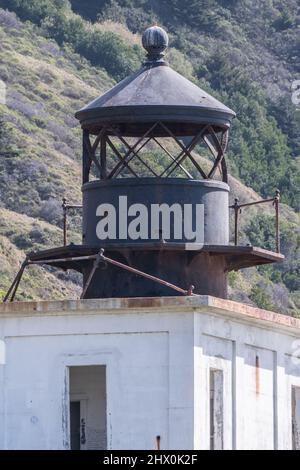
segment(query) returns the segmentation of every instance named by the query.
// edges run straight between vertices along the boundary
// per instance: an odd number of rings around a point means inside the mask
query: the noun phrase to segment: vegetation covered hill
[[[299,112],[291,101],[290,85],[299,72],[299,12],[297,2],[216,1],[102,1],[28,0],[0,0],[0,62],[0,78],[7,86],[7,105],[1,105],[0,144],[0,255],[1,261],[0,289],[5,290],[25,252],[45,246],[54,246],[61,243],[61,199],[66,193],[71,201],[80,201],[80,130],[74,117],[75,110],[110,87],[117,81],[139,67],[144,54],[140,46],[140,33],[155,21],[168,29],[172,43],[167,57],[173,67],[234,109],[238,116],[233,125],[228,156],[230,161],[232,194],[244,200],[273,195],[276,187],[281,190],[284,203],[282,210],[282,248],[288,260],[278,267],[264,267],[231,274],[231,297],[295,315],[300,311],[299,213],[300,207],[300,125]],[[20,290],[19,298],[46,298],[78,295],[80,282],[76,274],[69,278],[61,273],[30,268]],[[272,208],[266,207],[257,211],[249,210],[243,214],[242,241],[270,248],[274,247]],[[79,239],[80,218],[74,216],[72,240]]]

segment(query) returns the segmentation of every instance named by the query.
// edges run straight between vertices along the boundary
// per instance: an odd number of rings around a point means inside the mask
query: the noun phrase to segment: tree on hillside
[[[0,114],[0,159],[12,157],[18,154],[18,152],[14,147],[12,142],[11,142],[9,130],[7,125],[4,120]],[[1,171],[0,173],[0,178],[3,176]],[[0,170],[1,168],[1,163],[0,165]]]
[[[58,11],[63,10],[69,8],[69,2],[66,0],[6,0],[0,0],[0,7],[14,11],[22,19],[31,21],[35,23],[40,24],[43,19],[47,17],[55,15]]]

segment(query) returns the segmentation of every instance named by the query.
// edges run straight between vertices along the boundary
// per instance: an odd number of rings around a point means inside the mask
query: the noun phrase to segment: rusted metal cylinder
[[[126,244],[131,245],[152,243],[161,240],[172,242],[195,243],[213,245],[229,245],[229,217],[228,198],[229,188],[227,184],[219,181],[205,180],[190,180],[175,178],[157,179],[151,178],[127,179],[95,181],[83,185],[83,244],[104,247],[108,244]],[[138,222],[143,226],[137,228]]]
[[[139,251],[130,249],[121,251],[106,250],[106,255],[127,265],[144,271],[176,285],[184,289],[188,289],[190,285],[194,285],[196,294],[211,295],[227,299],[227,278],[225,257],[221,255],[213,256],[207,253],[182,251]],[[145,297],[170,296],[177,295],[173,290],[159,283],[154,282],[114,266],[103,263],[96,271],[83,298]],[[92,262],[83,269],[83,280],[85,284],[93,267]]]
[[[221,181],[189,180],[174,178],[163,179],[141,178],[90,182],[83,186],[83,243],[88,246],[96,246],[103,247],[108,256],[127,265],[163,279],[185,289],[191,285],[195,285],[195,293],[215,295],[223,298],[227,296],[226,262],[222,255],[215,256],[200,251],[203,245],[216,245],[225,246],[229,244],[228,200],[229,186]],[[111,297],[162,296],[175,294],[170,288],[113,266],[102,264],[94,273],[92,280],[85,294],[85,298]],[[83,269],[84,285],[90,277],[92,262]],[[163,209],[164,214],[159,213],[159,225],[155,226],[153,207]],[[141,212],[144,212],[144,218],[135,223]],[[132,222],[137,231],[131,231]],[[138,233],[143,236],[131,238]],[[102,233],[98,227],[102,223]],[[140,228],[143,223],[147,228]],[[102,240],[98,235],[105,236]]]

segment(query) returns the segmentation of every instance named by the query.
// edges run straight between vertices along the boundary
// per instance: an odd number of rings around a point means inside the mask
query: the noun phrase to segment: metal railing
[[[242,209],[248,207],[261,204],[268,203],[272,202],[275,210],[275,242],[276,252],[280,254],[280,241],[279,218],[280,191],[276,190],[273,198],[262,199],[257,201],[246,203],[239,204],[239,199],[235,197],[234,201],[235,201],[233,205],[229,206],[229,208],[234,210],[234,245],[237,246],[238,245],[239,217],[242,212]],[[63,198],[62,202],[63,214],[63,245],[66,246],[68,238],[67,237],[67,229],[68,223],[67,219],[68,215],[68,211],[74,209],[82,209],[82,205],[76,204],[68,204],[66,198]]]
[[[132,273],[145,278],[169,288],[187,296],[194,296],[194,286],[190,285],[188,289],[184,289],[169,282],[105,256],[103,247],[98,252],[92,255],[69,257],[57,259],[32,260],[28,254],[22,264],[20,269],[2,301],[5,302],[10,298],[10,302],[13,302],[23,274],[26,267],[30,265],[39,265],[48,264],[67,263],[71,261],[93,261],[92,269],[84,286],[81,298],[84,298],[90,285],[94,275],[100,263],[108,263]],[[272,202],[275,209],[275,229],[276,251],[280,252],[279,214],[280,192],[276,189],[275,197],[252,202],[240,204],[238,198],[235,198],[234,204],[228,207],[234,210],[235,215],[234,224],[234,245],[238,246],[238,239],[239,217],[243,208],[260,204]],[[66,198],[63,198],[62,209],[63,207],[63,242],[65,247],[67,244],[67,220],[68,210],[73,209],[81,209],[83,205],[73,204],[68,204]]]
[[[63,246],[66,246],[67,244],[67,219],[68,211],[71,209],[82,209],[82,205],[73,204],[69,204],[68,205],[66,197],[62,199],[63,217]]]
[[[242,208],[244,208],[260,204],[268,203],[272,202],[275,210],[275,240],[276,252],[280,254],[280,241],[279,218],[279,211],[280,195],[280,191],[276,190],[274,198],[269,198],[247,203],[239,204],[239,199],[235,198],[234,204],[228,207],[234,210],[234,245],[237,246],[238,244],[239,217],[242,211]]]

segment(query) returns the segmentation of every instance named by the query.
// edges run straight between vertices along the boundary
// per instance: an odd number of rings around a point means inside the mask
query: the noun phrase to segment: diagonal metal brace
[[[132,267],[124,264],[120,262],[104,256],[104,249],[102,248],[98,253],[95,258],[93,266],[83,290],[82,294],[80,298],[83,299],[90,285],[94,275],[101,262],[105,262],[126,270],[132,273],[161,284],[172,289],[177,291],[184,295],[196,295],[192,292],[194,291],[194,286],[189,286],[188,290],[183,289],[173,284],[149,274]]]
[[[100,249],[98,253],[94,255],[82,256],[67,258],[36,260],[31,260],[29,255],[27,256],[2,302],[6,302],[11,294],[11,302],[13,301],[21,279],[26,266],[33,265],[51,264],[59,262],[67,262],[71,260],[83,261],[94,260],[92,269],[84,286],[82,294],[80,298],[84,298],[91,283],[95,273],[101,263],[111,264],[132,273],[150,280],[170,288],[186,296],[195,296],[194,290],[194,286],[191,284],[187,290],[177,286],[169,282],[152,275],[144,272],[115,260],[104,256],[104,249]]]
[[[29,262],[28,261],[28,257],[26,257],[26,258],[22,264],[14,280],[6,294],[3,299],[4,304],[9,298],[10,294],[11,294],[10,302],[13,302],[15,296],[26,266],[28,266]]]
[[[169,282],[149,274],[127,265],[120,262],[104,256],[104,249],[101,249],[99,253],[101,260],[108,263],[118,267],[126,270],[132,273],[153,281],[170,288],[184,295],[193,296],[198,295],[194,293],[194,285],[189,286],[188,290],[183,289]]]
[[[103,260],[103,258],[102,260],[104,250],[102,248],[98,253],[95,258],[91,272],[90,272],[87,280],[83,288],[83,290],[80,298],[83,299],[90,285],[94,275],[99,265]]]

